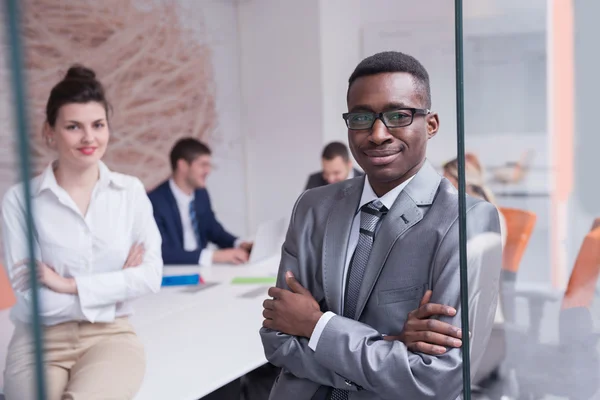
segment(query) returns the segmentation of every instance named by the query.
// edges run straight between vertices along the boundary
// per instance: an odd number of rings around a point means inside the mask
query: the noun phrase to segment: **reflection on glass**
[[[466,146],[484,173],[481,183],[495,195],[495,202],[505,223],[500,305],[483,366],[474,381],[481,393],[491,398],[522,399],[591,399],[597,396],[600,367],[598,355],[596,293],[600,261],[599,231],[592,226],[600,211],[597,207],[585,210],[578,198],[585,191],[586,202],[599,200],[597,190],[587,190],[575,184],[595,161],[595,157],[575,152],[574,141],[585,142],[592,134],[590,130],[575,128],[584,125],[594,117],[575,108],[575,104],[584,104],[588,101],[574,90],[576,81],[582,79],[589,85],[596,85],[596,77],[578,75],[578,64],[588,52],[586,37],[595,31],[585,17],[594,6],[572,1],[553,2],[533,1],[524,6],[509,2],[491,1],[494,6],[485,14],[473,6],[471,23],[465,25],[466,105]],[[588,29],[578,45],[574,32],[580,21]],[[487,196],[487,191],[472,190],[472,196]],[[521,22],[526,20],[532,21],[526,28]],[[588,179],[584,185],[588,189],[592,180]]]

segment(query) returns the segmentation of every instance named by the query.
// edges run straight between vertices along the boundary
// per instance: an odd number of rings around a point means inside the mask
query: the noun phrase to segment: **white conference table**
[[[201,274],[208,285],[214,282],[219,284],[192,293],[194,286],[164,287],[158,294],[143,297],[134,302],[135,313],[130,319],[144,345],[147,359],[147,368],[142,386],[135,399],[140,400],[166,399],[179,400],[196,400],[206,395],[266,363],[259,334],[262,321],[262,303],[267,296],[267,290],[270,285],[242,284],[235,285],[230,282],[235,277],[258,277],[275,276],[278,268],[279,255],[257,264],[241,266],[215,266]],[[164,276],[197,273],[200,268],[193,266],[164,266]]]

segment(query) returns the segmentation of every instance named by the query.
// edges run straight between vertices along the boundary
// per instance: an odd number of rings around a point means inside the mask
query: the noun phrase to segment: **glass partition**
[[[276,394],[292,382],[330,399],[337,384],[350,390],[348,398],[383,398],[394,390],[395,381],[384,387],[368,373],[389,362],[383,373],[402,364],[409,384],[399,396],[435,391],[437,396],[485,399],[593,399],[598,393],[597,289],[600,261],[600,214],[594,164],[600,143],[595,134],[594,106],[598,58],[593,50],[599,6],[592,2],[531,0],[527,2],[492,0],[410,2],[393,0],[192,2],[126,1],[94,2],[3,1],[0,38],[0,131],[3,267],[0,273],[0,370],[0,393],[8,399],[54,399],[69,391],[69,375],[81,371],[58,357],[57,343],[94,347],[86,339],[105,329],[128,339],[92,353],[100,356],[118,349],[119,365],[131,372],[132,387],[119,383],[132,399],[174,398],[245,399],[259,387],[264,398],[273,389]],[[410,124],[392,121],[387,108],[374,120],[370,135],[383,126],[401,143],[415,143],[406,135],[419,126],[427,135],[426,161],[415,181],[410,181],[373,234],[377,271],[365,271],[365,280],[373,279],[373,292],[357,285],[363,308],[354,319],[345,315],[330,285],[347,289],[330,266],[355,268],[343,231],[331,231],[331,218],[341,218],[342,199],[327,214],[319,213],[334,189],[318,189],[297,199],[315,178],[326,181],[324,146],[335,141],[350,149],[351,174],[334,185],[363,185],[362,173],[377,174],[357,152],[357,124],[349,119],[348,77],[362,60],[385,50],[412,55],[427,71],[430,98],[410,97]],[[76,62],[94,69],[112,108],[99,97],[92,99],[103,116],[91,122],[98,141],[105,123],[111,130],[91,202],[83,207],[67,189],[56,160],[68,138],[86,130],[78,115],[57,139],[48,95]],[[305,352],[299,365],[261,328],[270,286],[291,290],[283,274],[293,268],[299,283],[307,287],[323,312],[336,312],[341,335],[364,330],[365,352],[378,355],[368,361],[351,359],[352,349],[332,349],[331,358],[319,358],[321,349],[308,336],[333,334],[323,326],[290,339]],[[178,161],[169,159],[176,142],[187,137],[207,143],[195,193],[183,208],[163,206],[154,190],[174,189]],[[93,216],[111,191],[126,188],[142,194]],[[212,217],[230,236],[204,238],[213,230],[205,225]],[[117,210],[127,210],[132,226],[116,228],[125,218],[106,223]],[[177,253],[170,248],[169,223],[181,243]],[[207,207],[195,209],[188,204],[207,192]],[[76,145],[73,160],[97,147]],[[409,341],[410,325],[419,327],[420,343]],[[103,371],[90,369],[94,381],[102,382]],[[403,268],[388,266],[389,257],[398,257]],[[321,375],[297,369],[310,363]],[[304,208],[315,193],[324,193],[323,198]],[[333,365],[337,353],[350,357]],[[336,261],[323,249],[339,251]],[[121,172],[137,179],[120,181]],[[60,242],[69,235],[76,245]],[[409,74],[420,74],[411,62]],[[162,218],[161,206],[172,212]],[[444,370],[444,385],[436,382]]]
[[[475,195],[484,195],[500,209],[504,246],[500,291],[500,304],[485,357],[474,383],[490,398],[549,398],[588,399],[597,397],[598,360],[596,324],[599,314],[596,306],[599,244],[595,221],[600,210],[593,205],[599,195],[591,182],[594,162],[593,113],[586,109],[591,91],[597,86],[597,79],[588,72],[595,59],[588,54],[595,28],[587,17],[598,7],[591,3],[571,1],[536,1],[526,2],[485,1],[465,5],[465,14],[470,16],[464,24],[465,68],[465,128],[467,178]]]

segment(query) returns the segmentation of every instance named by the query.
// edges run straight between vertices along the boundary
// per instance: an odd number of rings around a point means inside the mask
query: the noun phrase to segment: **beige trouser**
[[[143,347],[127,318],[118,318],[114,323],[69,322],[44,328],[44,360],[46,384],[46,400],[132,400],[141,385],[145,370],[145,357]],[[5,373],[5,400],[23,400],[36,399],[36,385],[34,363],[34,346],[30,325],[16,323],[14,334],[9,345]]]

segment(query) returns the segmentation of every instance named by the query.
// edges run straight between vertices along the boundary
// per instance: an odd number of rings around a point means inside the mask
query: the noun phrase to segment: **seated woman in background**
[[[485,184],[483,170],[482,166],[477,156],[468,152],[465,156],[465,173],[466,193],[471,196],[479,198],[493,204],[498,208],[494,195]],[[447,162],[443,166],[444,177],[448,179],[454,186],[458,188],[458,163],[457,158]],[[506,228],[506,221],[502,213],[503,212],[499,212],[500,226],[503,246],[506,242],[507,233]]]
[[[39,279],[40,320],[43,326],[44,353],[47,399],[132,399],[139,388],[145,371],[145,357],[143,347],[128,319],[132,311],[128,300],[160,290],[162,274],[161,237],[153,217],[152,208],[142,183],[137,178],[110,171],[101,160],[109,141],[108,106],[103,87],[91,69],[74,65],[51,91],[47,104],[43,134],[48,146],[57,151],[57,159],[30,182],[35,232],[34,250]],[[18,300],[10,314],[16,328],[8,349],[5,376],[5,395],[7,400],[35,399],[34,344],[30,334],[32,313],[31,290],[29,282],[27,230],[23,184],[10,188],[3,199],[2,210],[6,266]]]

